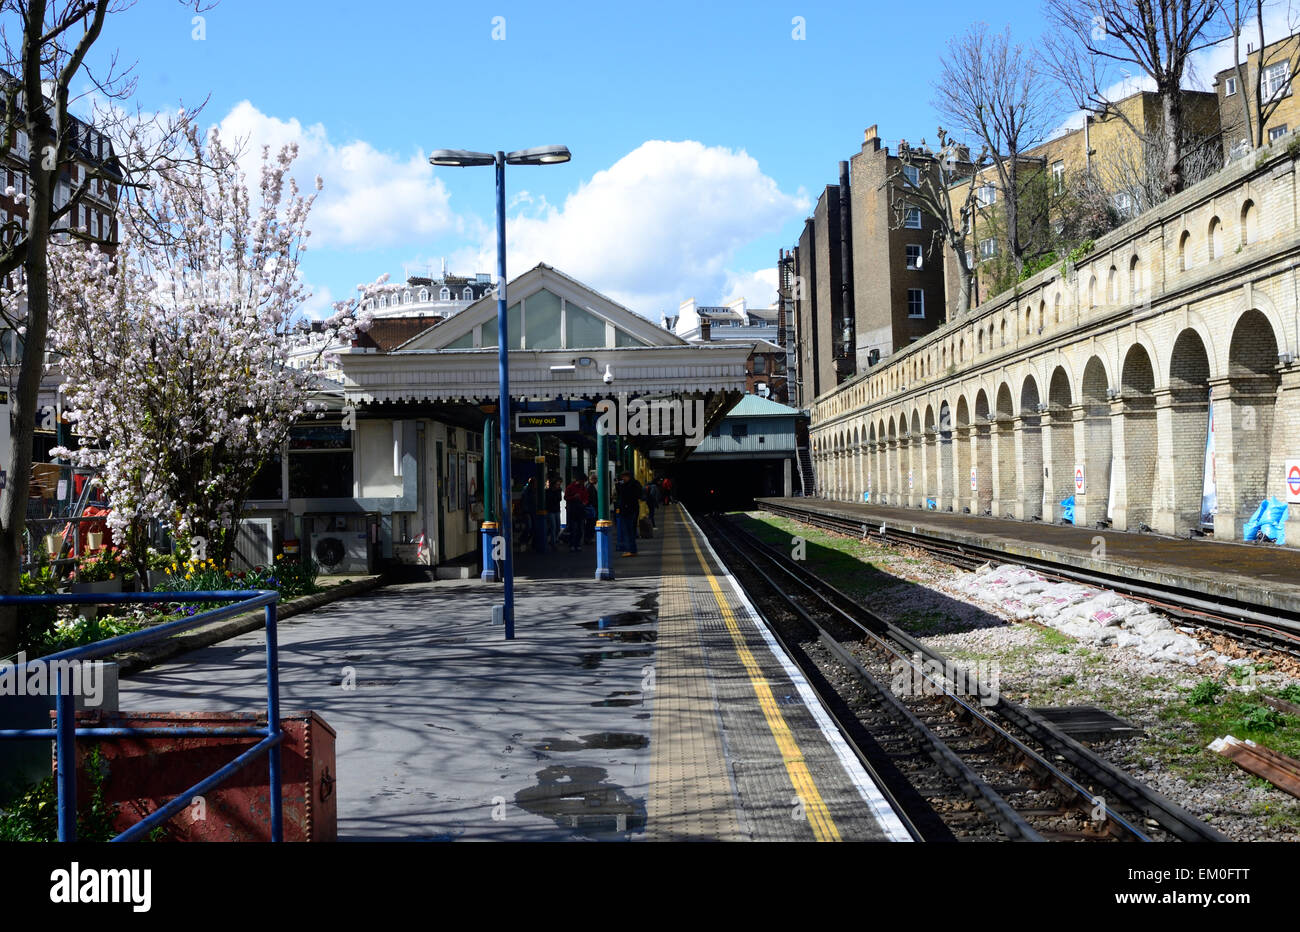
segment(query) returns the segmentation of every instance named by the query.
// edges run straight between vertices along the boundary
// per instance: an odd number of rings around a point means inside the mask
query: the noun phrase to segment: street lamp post
[[[460,167],[495,165],[496,171],[497,266],[499,395],[499,425],[500,493],[499,525],[503,543],[502,580],[504,584],[504,604],[503,617],[506,639],[514,639],[511,485],[510,470],[510,422],[508,340],[505,217],[505,166],[557,164],[569,161],[572,155],[565,146],[544,146],[507,153],[498,150],[495,154],[458,150],[440,149],[433,152],[428,160],[435,166]]]

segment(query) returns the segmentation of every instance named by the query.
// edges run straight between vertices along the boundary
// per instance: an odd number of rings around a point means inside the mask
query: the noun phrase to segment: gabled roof
[[[801,415],[801,411],[752,394],[746,394],[741,399],[731,410],[727,412],[726,417],[796,417]]]
[[[555,268],[540,262],[536,267],[520,275],[507,285],[507,301],[511,306],[544,289],[565,299],[567,304],[575,306],[612,324],[615,328],[645,346],[686,346],[688,342]],[[475,327],[486,323],[495,328],[497,317],[497,295],[492,292],[475,301],[463,310],[434,328],[430,328],[395,348],[394,352],[443,349],[472,333]]]

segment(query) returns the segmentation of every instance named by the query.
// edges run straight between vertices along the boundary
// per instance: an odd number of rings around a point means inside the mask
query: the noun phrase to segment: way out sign
[[[1086,490],[1085,477],[1084,469],[1082,465],[1076,465],[1074,473],[1074,481],[1076,494],[1084,494]]]
[[[1285,460],[1286,484],[1286,502],[1294,504],[1300,504],[1300,460]]]

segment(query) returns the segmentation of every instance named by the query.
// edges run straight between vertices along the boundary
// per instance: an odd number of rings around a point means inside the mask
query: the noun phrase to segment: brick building
[[[1157,140],[1160,120],[1160,99],[1153,92],[1139,92],[1116,102],[1117,114],[1085,115],[1083,126],[1060,134],[1024,152],[1019,172],[1028,181],[1031,173],[1047,173],[1049,196],[1063,196],[1074,181],[1087,176],[1108,200],[1114,221],[1121,222],[1151,208],[1149,188],[1160,185],[1162,167],[1153,148],[1142,140]],[[1003,232],[997,220],[1005,198],[995,168],[988,166],[950,188],[950,200],[955,209],[965,202],[972,183],[980,187],[976,217],[968,238],[967,260],[982,265],[997,258],[1005,247],[1001,239]],[[1220,133],[1219,97],[1210,92],[1186,91],[1182,93],[1187,132],[1202,147],[1196,151],[1197,171],[1207,175],[1220,166],[1216,143]],[[949,249],[943,254],[950,313],[956,305],[958,266]],[[977,273],[973,305],[993,297],[995,278]],[[1049,240],[1048,230],[1043,229],[1039,241]]]
[[[861,150],[840,166],[839,183],[825,187],[793,253],[791,299],[794,309],[798,402],[803,407],[813,398],[897,352],[943,323],[945,316],[945,286],[941,244],[936,219],[915,207],[896,213],[891,197],[891,187],[906,183],[904,170],[937,173],[938,165],[932,157],[919,157],[910,169],[883,144],[875,124],[865,130]]]
[[[1300,60],[1300,35],[1292,35],[1264,47],[1261,55],[1259,50],[1249,49],[1240,65],[1227,68],[1216,73],[1213,87],[1217,96],[1222,132],[1223,152],[1226,160],[1241,157],[1253,148],[1246,122],[1246,109],[1249,109],[1251,125],[1258,119],[1257,99],[1261,90],[1265,101],[1264,142],[1270,143],[1300,127],[1300,103],[1293,92],[1291,79]]]

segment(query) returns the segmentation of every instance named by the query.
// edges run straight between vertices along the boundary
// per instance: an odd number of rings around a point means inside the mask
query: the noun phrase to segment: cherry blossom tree
[[[51,350],[64,378],[65,410],[81,446],[53,452],[99,471],[113,508],[109,523],[142,569],[149,518],[162,518],[178,537],[224,562],[235,545],[234,529],[257,471],[281,448],[294,421],[320,413],[321,403],[312,399],[331,348],[368,327],[368,314],[357,314],[362,301],[379,283],[358,287],[362,296],[334,304],[332,317],[313,325],[301,312],[308,295],[298,270],[310,234],[305,225],[316,193],[302,194],[290,172],[297,146],[262,152],[260,186],[253,197],[233,153],[214,130],[205,143],[192,123],[186,131],[187,152],[157,165],[146,186],[125,207],[121,241],[114,257],[74,242],[53,249]]]

